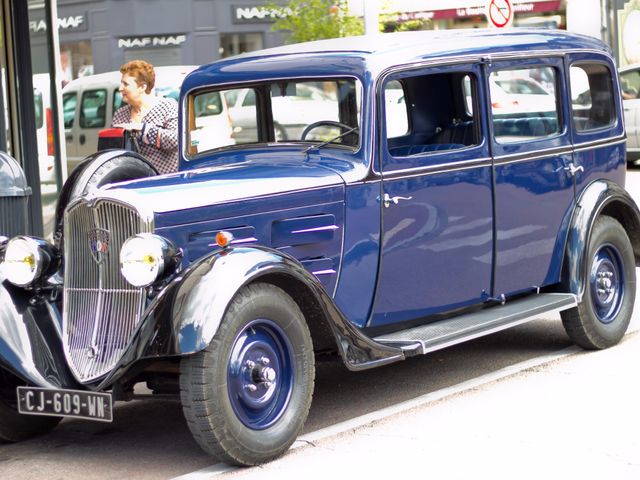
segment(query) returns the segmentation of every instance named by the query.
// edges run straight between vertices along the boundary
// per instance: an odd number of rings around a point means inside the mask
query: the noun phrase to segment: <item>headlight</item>
[[[53,246],[50,245],[41,239],[23,236],[19,236],[11,239],[7,244],[4,253],[4,274],[7,279],[15,285],[24,287],[32,284],[41,277],[46,276],[51,273],[57,268],[57,255]]]
[[[136,287],[147,287],[163,277],[165,273],[176,266],[178,262],[178,255],[176,247],[168,240],[158,235],[152,234],[139,234],[126,240],[120,251],[120,263],[121,273],[129,283]]]

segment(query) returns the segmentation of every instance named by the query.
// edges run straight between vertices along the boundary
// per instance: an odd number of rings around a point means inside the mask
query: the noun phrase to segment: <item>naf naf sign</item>
[[[161,47],[178,46],[182,44],[186,41],[186,35],[182,34],[178,35],[151,36],[133,37],[126,37],[118,39],[118,48],[123,49],[148,48],[149,47]]]
[[[71,32],[84,31],[88,30],[87,14],[83,12],[83,14],[61,17],[57,19],[58,29],[61,32]],[[47,31],[47,21],[43,18],[36,18],[29,21],[29,29],[32,34],[41,34]]]
[[[280,10],[266,8],[263,6],[240,6],[234,5],[231,7],[232,11],[231,16],[233,24],[254,23],[272,23],[276,18],[286,16],[289,12],[284,12]]]

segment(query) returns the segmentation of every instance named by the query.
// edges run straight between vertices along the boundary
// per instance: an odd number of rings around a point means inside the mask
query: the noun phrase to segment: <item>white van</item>
[[[122,106],[122,99],[118,90],[122,74],[118,71],[114,71],[80,78],[72,81],[63,88],[63,109],[67,155],[67,164],[69,173],[84,159],[91,154],[96,152],[99,132],[103,129],[110,127],[112,118],[115,111]],[[186,75],[196,68],[196,66],[163,66],[155,68],[156,76],[156,82],[154,90],[156,95],[178,99],[180,86]],[[222,107],[218,113],[220,120],[218,127],[221,135],[231,138],[231,126],[226,105],[223,98]]]
[[[55,160],[53,122],[50,91],[50,78],[49,74],[34,74],[32,78],[33,86],[35,114],[35,124],[36,128],[39,172],[40,180],[41,184],[56,184],[55,167]]]

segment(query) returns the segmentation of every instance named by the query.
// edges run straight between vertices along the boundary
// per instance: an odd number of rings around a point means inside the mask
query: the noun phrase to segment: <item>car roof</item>
[[[459,30],[425,31],[394,33],[332,39],[288,45],[246,53],[218,61],[200,68],[188,76],[184,84],[183,90],[225,81],[234,82],[258,79],[260,74],[265,78],[285,78],[297,75],[318,76],[354,75],[362,77],[369,73],[375,76],[389,67],[448,57],[477,56],[515,52],[532,51],[594,50],[611,55],[611,49],[598,39],[559,30],[527,29],[514,29],[504,32],[497,29],[467,29]]]

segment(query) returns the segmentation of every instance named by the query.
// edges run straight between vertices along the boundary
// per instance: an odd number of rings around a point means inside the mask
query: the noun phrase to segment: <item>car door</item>
[[[488,66],[493,154],[495,169],[495,199],[496,251],[493,295],[498,298],[528,291],[534,291],[559,279],[566,228],[574,201],[574,169],[570,133],[565,121],[569,108],[560,100],[567,97],[562,57],[530,60],[514,60],[502,62],[493,62]],[[552,78],[544,93],[532,94],[525,100],[519,98],[513,102],[497,102],[492,89],[499,79],[506,82],[521,79],[534,82],[539,78]]]
[[[485,98],[479,89],[481,70],[478,64],[452,65],[391,74],[382,84],[379,105],[384,117],[380,155],[382,232],[381,237],[381,257],[376,297],[369,326],[375,327],[400,323],[482,302],[489,291],[491,282],[493,230],[491,162],[485,133],[486,125],[478,111]]]
[[[634,153],[636,157],[640,154],[640,78],[640,69],[636,68],[619,73],[622,93],[625,124],[627,136],[627,148],[630,153]],[[590,92],[588,82],[585,86],[585,92]],[[577,74],[575,78],[580,78]],[[574,99],[580,98],[575,96]]]
[[[62,101],[63,109],[63,117],[65,133],[66,150],[67,158],[70,159],[77,157],[77,147],[74,139],[76,135],[75,131],[78,127],[77,123],[78,113],[78,92],[74,90],[68,90],[63,93]],[[67,170],[70,174],[75,164],[75,163],[67,165]]]

